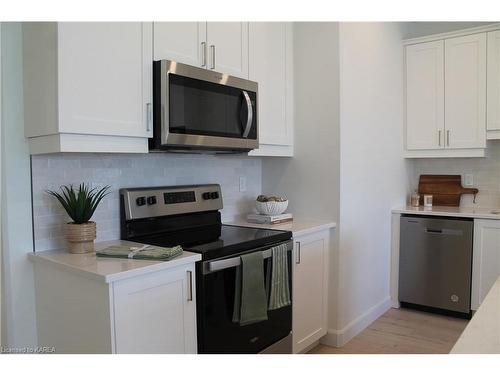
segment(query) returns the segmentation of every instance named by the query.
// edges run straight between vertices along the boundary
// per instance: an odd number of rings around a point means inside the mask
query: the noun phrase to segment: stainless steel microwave
[[[155,150],[183,151],[246,152],[259,147],[258,126],[258,83],[224,74],[167,60],[160,60],[153,63],[153,110],[154,118],[153,137],[150,141],[150,149]]]

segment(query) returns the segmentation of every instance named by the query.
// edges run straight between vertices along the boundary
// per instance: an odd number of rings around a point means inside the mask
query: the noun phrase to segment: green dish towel
[[[236,271],[235,294],[232,323],[238,323],[242,326],[248,325],[268,319],[267,312],[267,301],[264,281],[263,252],[254,252],[247,254],[241,256],[241,267],[237,267]]]
[[[182,254],[183,250],[181,246],[177,246],[169,248],[147,245],[140,247],[116,245],[117,246],[110,246],[101,250],[96,251],[96,256],[101,257],[122,258],[150,260],[167,261]]]
[[[269,310],[275,310],[290,305],[291,301],[289,283],[289,271],[288,266],[287,245],[283,244],[272,248],[272,270],[269,303]]]

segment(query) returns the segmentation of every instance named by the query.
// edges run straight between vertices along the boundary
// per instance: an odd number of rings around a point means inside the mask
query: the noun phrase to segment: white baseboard
[[[361,332],[382,315],[391,308],[392,304],[390,297],[389,296],[378,303],[361,315],[349,323],[343,328],[339,330],[335,330],[329,329],[326,335],[319,341],[324,345],[336,347],[340,347],[344,345]]]

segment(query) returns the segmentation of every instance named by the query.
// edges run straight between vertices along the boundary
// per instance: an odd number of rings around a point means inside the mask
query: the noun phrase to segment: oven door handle
[[[253,120],[253,108],[250,97],[249,96],[247,91],[243,90],[242,91],[246,103],[247,109],[247,120],[245,129],[242,136],[243,138],[247,138],[249,134]]]
[[[203,266],[203,274],[220,271],[226,269],[236,267],[241,265],[241,259],[240,255],[235,257],[219,260],[205,262]],[[268,246],[255,249],[250,252],[263,251],[263,259],[266,259],[272,257],[272,247],[274,247],[285,243],[287,247],[287,251],[292,251],[293,247],[293,241],[287,241],[270,247]]]

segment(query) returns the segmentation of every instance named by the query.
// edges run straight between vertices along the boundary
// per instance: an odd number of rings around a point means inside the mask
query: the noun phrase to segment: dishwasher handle
[[[465,235],[464,234],[463,230],[451,229],[441,229],[425,228],[425,232],[430,234],[441,235],[461,236]]]
[[[426,228],[425,231],[426,233],[441,234],[443,233],[443,230],[441,229],[436,229]]]

